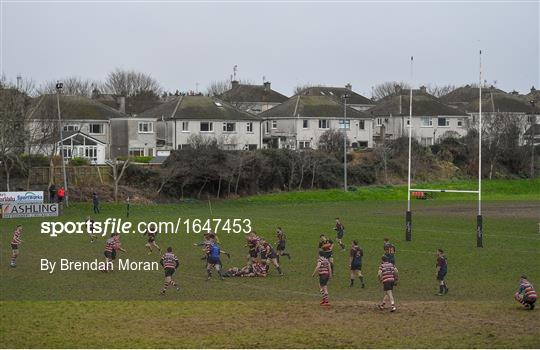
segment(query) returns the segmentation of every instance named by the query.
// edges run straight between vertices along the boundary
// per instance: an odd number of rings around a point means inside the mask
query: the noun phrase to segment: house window
[[[339,120],[339,128],[342,129],[350,129],[350,120],[348,119],[346,120]]]
[[[223,131],[226,132],[235,132],[236,130],[236,123],[223,123]]]
[[[440,127],[446,127],[450,125],[450,122],[448,118],[438,118],[437,125]]]
[[[203,132],[213,132],[213,122],[200,122],[200,131]]]
[[[422,137],[421,140],[421,145],[424,146],[429,146],[433,145],[433,138],[431,137]]]
[[[63,146],[62,149],[63,157],[67,159],[71,158],[72,156],[72,149],[70,148],[65,147],[67,146]]]
[[[248,122],[246,125],[246,131],[249,133],[253,133],[253,122]]]
[[[272,120],[272,129],[277,129],[277,120]]]
[[[141,133],[153,133],[153,123],[151,122],[139,122],[138,125],[138,132]]]
[[[432,119],[429,117],[422,117],[421,120],[421,126],[424,127],[428,127],[432,126]]]
[[[142,148],[130,148],[129,151],[129,156],[136,157],[140,156],[144,156],[144,149]]]
[[[86,158],[96,161],[97,159],[97,147],[93,146],[87,146],[84,151],[85,157]]]
[[[182,124],[182,131],[185,132],[189,132],[189,122],[185,121],[183,121]]]
[[[63,127],[63,131],[77,131],[79,130],[79,126],[77,125],[64,125]]]
[[[383,125],[383,119],[381,118],[376,118],[376,125],[380,127],[381,126]]]
[[[319,119],[319,129],[328,129],[329,127],[329,121],[325,119],[321,119],[320,121]]]
[[[299,141],[299,149],[307,149],[311,148],[310,143],[310,141]]]
[[[359,123],[359,129],[361,130],[365,130],[365,122],[364,120],[360,120]]]
[[[304,129],[310,128],[309,127],[309,120],[304,119],[302,123],[303,130]]]
[[[461,118],[460,117],[457,121],[457,126],[459,127],[463,127],[463,119]]]
[[[95,124],[89,124],[89,133],[92,134],[97,134],[102,135],[104,132],[103,124],[101,123],[97,123]]]

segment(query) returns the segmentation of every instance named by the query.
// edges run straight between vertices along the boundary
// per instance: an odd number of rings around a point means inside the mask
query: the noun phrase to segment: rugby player
[[[96,240],[97,236],[94,233],[94,225],[95,221],[89,216],[88,215],[86,222],[87,227],[87,231],[89,235],[90,241],[92,243]]]
[[[157,245],[155,241],[157,233],[157,228],[155,224],[150,224],[147,228],[143,235],[147,235],[148,236],[148,240],[145,246],[149,249],[148,255],[152,254],[152,247],[155,247],[160,252],[161,252],[161,248]]]
[[[385,256],[388,258],[388,262],[393,263],[391,264],[395,265],[395,256],[396,248],[393,244],[389,242],[389,238],[384,238],[384,243],[383,247]]]
[[[23,227],[22,225],[18,225],[14,231],[13,236],[11,242],[11,247],[12,253],[11,257],[10,266],[14,268],[16,267],[16,260],[19,254],[19,245],[23,242],[21,238],[21,236],[23,232]]]
[[[391,263],[386,255],[382,257],[382,261],[379,267],[378,274],[379,280],[383,285],[384,296],[381,304],[377,304],[379,309],[384,310],[388,302],[390,303],[391,307],[390,311],[392,312],[396,311],[396,309],[393,294],[393,287],[397,284],[398,278],[398,271],[396,267]]]
[[[435,295],[441,296],[448,293],[448,289],[449,290],[445,281],[445,277],[447,273],[447,259],[442,249],[438,248],[437,252],[436,271],[437,275],[436,277],[439,282],[439,292]]]
[[[350,252],[350,287],[353,287],[354,283],[354,280],[357,276],[360,280],[361,284],[361,288],[365,288],[364,277],[362,273],[362,266],[363,250],[358,245],[358,241],[354,240],[351,247]]]
[[[278,257],[278,262],[280,256],[287,256],[290,261],[291,257],[289,253],[285,252],[286,248],[286,236],[284,232],[281,227],[277,227],[276,234],[277,239],[276,248],[277,253]]]
[[[222,265],[220,258],[221,254],[222,253],[226,254],[230,256],[227,252],[221,250],[219,245],[217,243],[213,243],[209,248],[207,252],[207,280],[210,280],[212,276],[212,269],[216,270],[221,280],[223,280],[223,277],[221,269]]]
[[[323,234],[320,235],[319,246],[319,256],[322,256],[328,259],[331,265],[333,271],[333,242],[333,241],[329,239]],[[328,245],[330,249],[323,249],[324,245],[325,246]]]
[[[179,261],[177,256],[173,252],[172,247],[168,247],[166,253],[162,256],[160,260],[160,264],[164,267],[165,279],[164,285],[161,291],[162,296],[163,294],[164,296],[169,285],[175,287],[177,291],[180,291],[180,288],[173,279],[172,277],[176,270],[179,266]]]
[[[336,239],[341,248],[342,251],[345,251],[345,246],[342,241],[345,231],[344,225],[341,222],[339,218],[336,218],[336,222],[334,230],[336,231]]]
[[[270,262],[274,265],[280,276],[283,276],[283,273],[280,267],[278,260],[278,256],[276,252],[272,246],[267,242],[265,241],[264,240],[262,244],[263,252],[261,252],[261,261],[265,261],[269,268]],[[264,260],[262,257],[264,251]]]
[[[533,310],[535,307],[535,303],[537,298],[537,294],[532,284],[528,280],[526,275],[521,275],[518,290],[515,294],[515,299],[524,306],[527,310]]]
[[[317,262],[317,263],[312,275],[313,277],[317,275],[319,276],[319,287],[322,298],[320,304],[322,306],[330,306],[328,294],[328,282],[332,275],[332,268],[329,259],[323,256],[319,256]],[[323,248],[325,250],[329,250],[331,245],[325,244]]]

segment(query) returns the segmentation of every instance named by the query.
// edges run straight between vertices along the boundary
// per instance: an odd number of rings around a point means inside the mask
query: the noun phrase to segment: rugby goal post
[[[405,235],[406,241],[412,241],[412,222],[411,199],[411,192],[427,192],[450,193],[466,193],[477,194],[478,202],[478,207],[476,225],[476,239],[477,247],[479,248],[483,247],[483,224],[481,200],[482,170],[482,112],[482,53],[480,49],[479,54],[479,107],[478,130],[478,186],[476,190],[464,190],[442,189],[434,189],[424,188],[426,189],[411,188],[411,156],[412,134],[412,96],[413,98],[412,86],[410,89],[410,100],[408,126],[408,183],[407,200],[406,223],[406,230]],[[412,76],[412,71],[413,57],[411,57],[411,78]]]

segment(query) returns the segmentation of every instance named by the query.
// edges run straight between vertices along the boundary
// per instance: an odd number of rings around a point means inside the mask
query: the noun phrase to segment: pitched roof
[[[320,86],[316,87],[310,87],[305,89],[300,92],[300,94],[308,95],[321,96],[327,96],[339,99],[346,93],[348,94],[347,103],[350,104],[375,105],[375,102],[347,88],[343,87],[329,87]]]
[[[535,106],[533,111],[533,107],[527,99],[520,95],[516,95],[504,93],[489,93],[483,94],[482,103],[482,112],[525,113],[540,113],[540,106]],[[478,112],[479,101],[477,99],[467,104],[465,108],[468,112]]]
[[[215,97],[201,96],[188,96],[180,96],[168,101],[142,113],[139,117],[152,117],[170,119],[200,120],[204,119],[219,120],[251,120],[258,121],[260,118],[249,113],[242,111],[226,102]]]
[[[128,118],[129,116],[113,108],[91,99],[87,97],[70,95],[60,95],[60,105],[61,115],[63,120],[107,120],[117,118]],[[45,94],[34,99],[33,104],[28,115],[32,119],[57,119],[57,98],[55,94]]]
[[[63,137],[62,142],[63,140],[65,145],[69,143],[64,142],[72,138],[75,145],[83,145],[81,144],[92,145],[105,144],[105,143],[84,133],[80,131],[67,131],[63,132]],[[89,140],[91,142],[89,142],[85,140]],[[56,142],[59,144],[60,142],[61,141]]]
[[[447,94],[440,97],[440,100],[444,103],[468,103],[479,99],[479,90],[478,86],[466,85],[455,89]],[[483,95],[490,92],[497,93],[506,93],[503,91],[492,86],[490,87],[486,87],[482,89]]]
[[[262,118],[267,119],[302,118],[338,118],[343,116],[344,112],[344,105],[339,101],[333,98],[327,96],[295,95],[283,103],[264,112],[258,115]],[[364,113],[356,110],[350,107],[347,107],[347,118],[370,118]]]
[[[136,116],[147,110],[155,107],[163,103],[158,96],[144,95],[132,96],[125,98],[125,114]],[[119,110],[120,106],[120,98],[123,96],[112,94],[101,94],[93,99],[110,107]]]
[[[413,116],[463,116],[467,115],[466,112],[460,109],[449,106],[445,104],[435,97],[421,90],[417,90],[413,89],[413,95],[412,112]],[[403,115],[409,115],[410,101],[410,90],[402,90],[401,94],[396,94],[385,97],[375,106],[365,112],[374,116],[387,116],[392,115],[396,116]]]
[[[280,103],[286,101],[288,97],[274,90],[272,90],[269,83],[263,85],[239,84],[233,84],[233,87],[218,96],[221,100],[229,102],[257,102]]]

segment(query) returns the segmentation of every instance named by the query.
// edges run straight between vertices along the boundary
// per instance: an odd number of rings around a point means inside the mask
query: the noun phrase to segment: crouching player
[[[312,276],[319,275],[319,286],[322,299],[320,303],[321,306],[330,306],[328,295],[328,289],[327,284],[332,275],[332,268],[329,259],[323,256],[319,256],[315,269]],[[329,246],[325,246],[326,250],[330,248]]]
[[[525,275],[521,275],[520,282],[518,292],[515,293],[515,299],[520,303],[527,309],[532,310],[535,308],[535,303],[537,298],[537,294],[532,284],[530,283]]]
[[[388,302],[390,303],[391,307],[390,311],[392,312],[396,311],[396,309],[393,294],[393,288],[396,283],[397,285],[398,277],[398,271],[396,267],[390,262],[387,256],[383,256],[381,264],[378,271],[378,276],[379,280],[383,285],[384,296],[381,304],[378,305],[379,309],[384,310]]]
[[[168,247],[166,253],[162,256],[160,260],[160,264],[164,267],[165,277],[165,282],[160,294],[165,295],[167,289],[169,285],[175,287],[177,291],[180,291],[180,288],[173,279],[172,277],[179,265],[179,261],[177,256],[172,252],[172,247]]]
[[[16,260],[19,254],[19,246],[22,242],[21,237],[23,230],[23,229],[22,225],[18,225],[15,230],[11,241],[11,245],[12,253],[10,265],[12,268],[16,267]]]

